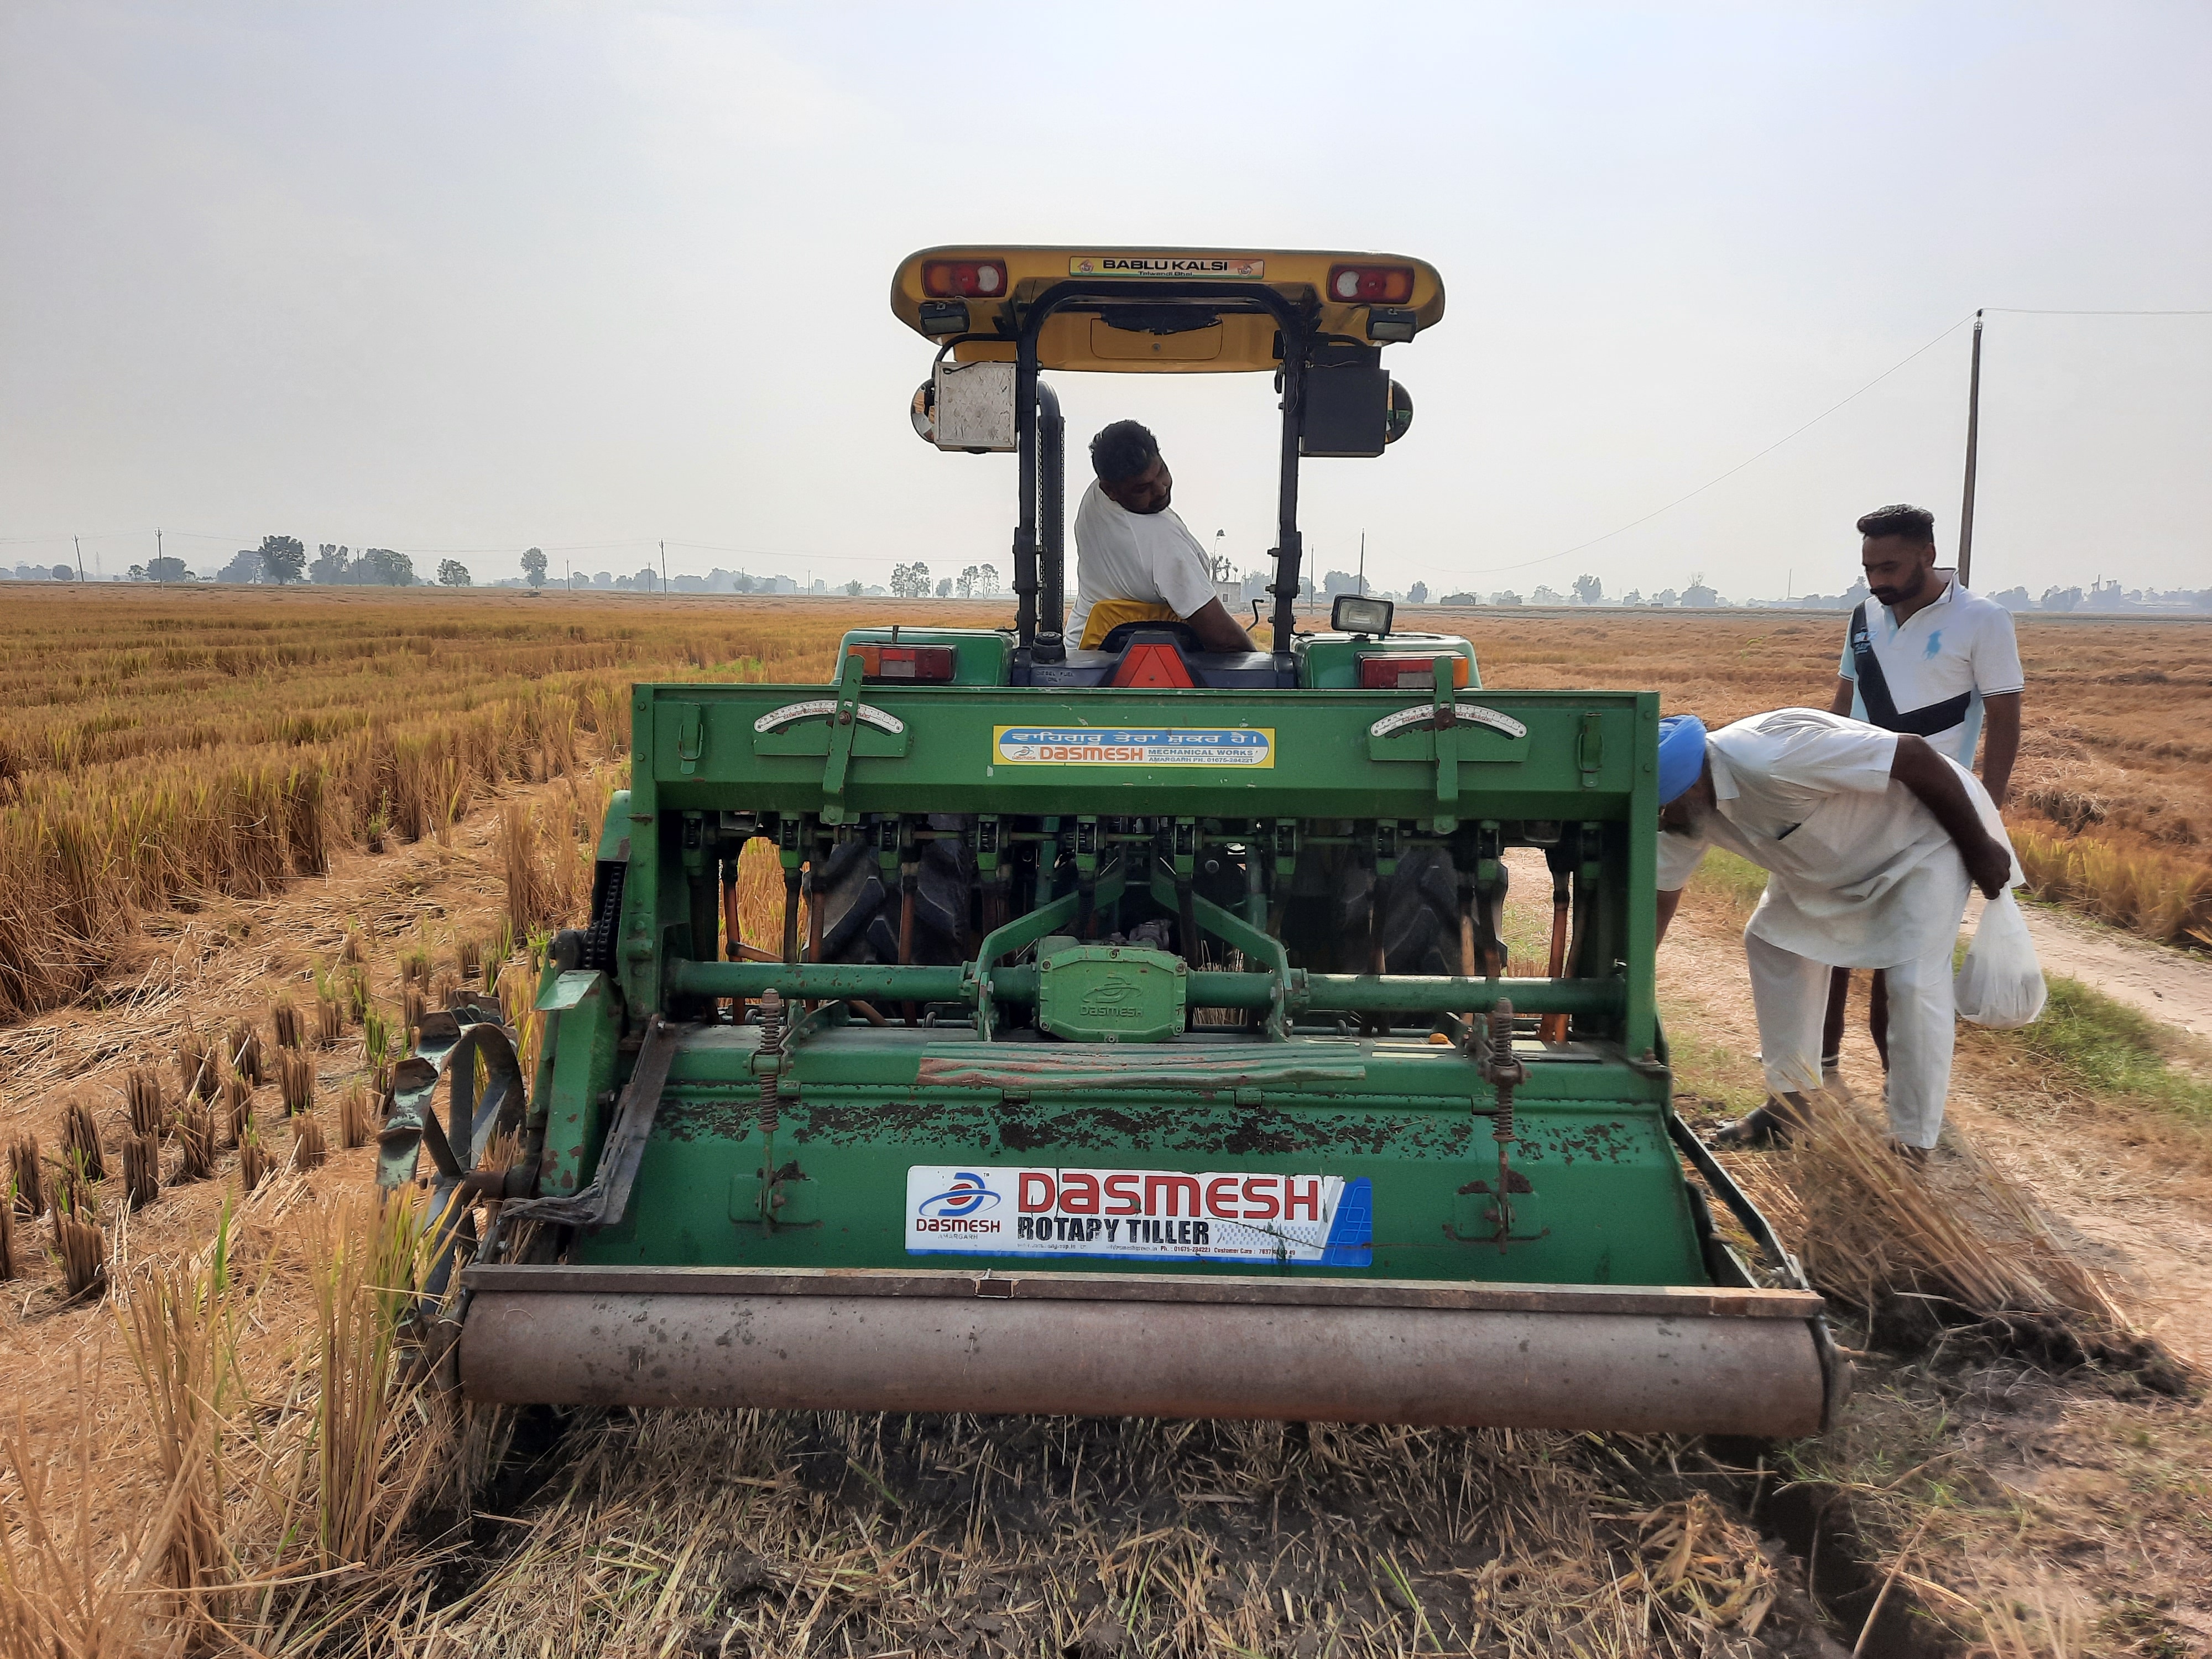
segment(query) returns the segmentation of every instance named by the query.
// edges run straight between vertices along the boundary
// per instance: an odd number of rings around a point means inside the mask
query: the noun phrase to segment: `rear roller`
[[[645,1407],[793,1408],[1255,1419],[1786,1437],[1819,1430],[1829,1389],[1814,1329],[1820,1298],[1795,1291],[1653,1289],[1082,1274],[996,1277],[951,1273],[550,1267],[472,1268],[459,1372],[471,1401]]]

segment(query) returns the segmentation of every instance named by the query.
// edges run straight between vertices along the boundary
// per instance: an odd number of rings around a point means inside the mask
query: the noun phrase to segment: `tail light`
[[[935,298],[979,298],[989,300],[1003,299],[1009,287],[1006,268],[1003,261],[986,259],[927,260],[921,268],[924,295]],[[1410,292],[1410,272],[1407,273]]]
[[[1432,657],[1391,654],[1370,654],[1360,657],[1360,685],[1364,689],[1434,690],[1435,686]],[[1455,655],[1452,659],[1452,684],[1455,688],[1464,688],[1468,683],[1468,659]]]
[[[863,665],[863,679],[872,681],[950,682],[954,679],[956,652],[951,647],[927,645],[917,646],[864,645],[855,648]]]
[[[1414,284],[1414,269],[1401,265],[1342,265],[1332,266],[1327,280],[1327,295],[1337,303],[1364,303],[1401,306],[1411,301]]]

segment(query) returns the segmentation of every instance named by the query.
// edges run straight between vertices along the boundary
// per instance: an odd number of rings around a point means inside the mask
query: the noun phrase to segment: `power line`
[[[1713,488],[1771,453],[1852,402],[1946,339],[1972,319],[1971,312],[1875,377],[1774,442],[1695,489],[1604,534],[1553,554],[1511,564],[1462,572],[1469,575],[1485,575],[1530,568],[1583,551],[1648,522]]]
[[[1590,540],[1536,559],[1464,573],[1474,576],[1530,568],[1583,551],[1641,526],[1705,492],[1773,452],[1853,401],[1949,337],[1971,319],[1964,316],[1930,341],[1809,421],[1727,471],[1658,508]],[[2083,309],[1984,307],[1981,312],[2021,315],[2106,317],[2212,317],[2212,309]]]
[[[2000,307],[1986,307],[1984,311],[2009,314],[2063,316],[2124,316],[2171,317],[2212,316],[2212,309],[2057,309]]]

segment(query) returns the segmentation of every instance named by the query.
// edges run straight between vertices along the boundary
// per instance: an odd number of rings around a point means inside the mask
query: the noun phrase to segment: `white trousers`
[[[1887,968],[1889,1069],[1885,1099],[1891,1131],[1911,1147],[1934,1147],[1941,1129],[1954,1052],[1955,1025],[1951,945],[1948,943],[1921,957]],[[1745,942],[1766,1084],[1772,1091],[1804,1093],[1820,1088],[1821,1039],[1832,966],[1790,952],[1747,932]]]

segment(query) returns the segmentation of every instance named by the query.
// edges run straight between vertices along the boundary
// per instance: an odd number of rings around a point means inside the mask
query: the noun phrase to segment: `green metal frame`
[[[866,684],[849,652],[833,687],[641,685],[633,691],[633,786],[613,806],[599,851],[624,877],[611,961],[548,977],[541,999],[549,1036],[536,1087],[542,1193],[573,1194],[590,1182],[617,1091],[654,1012],[708,1015],[678,1042],[626,1212],[569,1242],[580,1264],[884,1267],[902,1261],[908,1170],[957,1164],[1262,1175],[1292,1169],[1367,1182],[1376,1218],[1368,1261],[1291,1273],[1579,1284],[1707,1284],[1717,1256],[1673,1147],[1651,976],[1657,699],[1650,693],[1519,692],[1444,690],[1123,691]],[[878,836],[882,814],[899,814],[907,840],[927,814],[983,815],[1039,850],[1030,900],[962,963],[914,966],[724,960],[702,934],[717,872],[748,837],[771,838],[787,860],[819,857],[838,838]],[[1469,878],[1490,879],[1503,847],[1583,834],[1595,855],[1578,977],[1426,978],[1308,970],[1263,924],[1297,844],[1350,847],[1382,869],[1421,844],[1448,846]],[[1040,993],[1030,946],[1073,927],[1083,903],[1066,863],[1078,824],[1126,825],[1140,803],[1144,830],[1109,838],[1086,866],[1095,912],[1127,902],[1191,918],[1247,966],[1188,972],[1190,1006],[1251,1010],[1249,1024],[1136,1047],[1056,1042],[1006,1027]],[[1085,732],[1170,729],[1269,733],[1268,766],[1007,764],[996,739],[1011,725]],[[1512,1155],[1517,1181],[1502,1239],[1494,1194],[1498,1091],[1459,1045],[1371,1033],[1394,1018],[1451,1030],[1504,1000],[1520,1014],[1571,1015],[1571,1042],[1523,1042]],[[1220,848],[1242,855],[1253,873],[1244,913],[1187,890],[1195,860]],[[728,1013],[770,992],[818,1008],[773,1052]],[[844,1015],[852,1001],[932,1010],[936,1025],[872,1027]],[[932,1255],[930,1266],[989,1267],[994,1255]],[[1030,1242],[1024,1267],[1051,1267],[1051,1250]],[[763,1128],[763,1077],[776,1123],[772,1149]],[[1001,672],[1001,659],[977,646],[976,672]],[[1117,1271],[1189,1270],[1133,1261]]]
[[[666,990],[717,996],[757,995],[768,988],[748,964],[728,964],[703,977],[694,953],[669,948],[694,915],[687,896],[662,894],[664,872],[681,868],[686,830],[732,811],[811,823],[809,836],[847,831],[872,813],[989,814],[1041,820],[1057,836],[1064,820],[1127,814],[1135,793],[1151,819],[1191,817],[1200,836],[1235,845],[1258,844],[1265,826],[1390,823],[1401,848],[1430,841],[1452,845],[1470,866],[1486,836],[1510,837],[1507,824],[1585,823],[1601,827],[1609,879],[1599,884],[1597,926],[1619,964],[1617,1045],[1632,1058],[1655,1048],[1656,693],[1481,691],[1476,708],[1525,729],[1525,736],[1462,716],[1450,726],[1373,734],[1376,722],[1419,706],[1419,694],[1370,691],[1146,691],[863,685],[851,657],[836,689],[763,686],[639,685],[633,695],[633,787],[624,807],[632,840],[617,973],[632,1008],[659,1007]],[[1007,765],[995,757],[994,731],[1007,726],[1088,731],[1173,728],[1271,732],[1272,765],[1264,768]],[[1025,918],[1024,944],[1066,922]],[[960,1000],[942,983],[901,1000]],[[851,994],[891,994],[882,981],[854,981]],[[663,983],[682,958],[695,958],[680,986]],[[762,729],[780,710],[817,709]],[[639,836],[655,836],[657,856],[640,856]],[[1196,975],[1193,1000],[1205,1006],[1205,975]],[[1432,700],[1464,708],[1475,693]],[[1255,940],[1223,934],[1249,951]],[[1590,991],[1559,989],[1577,1002]]]

